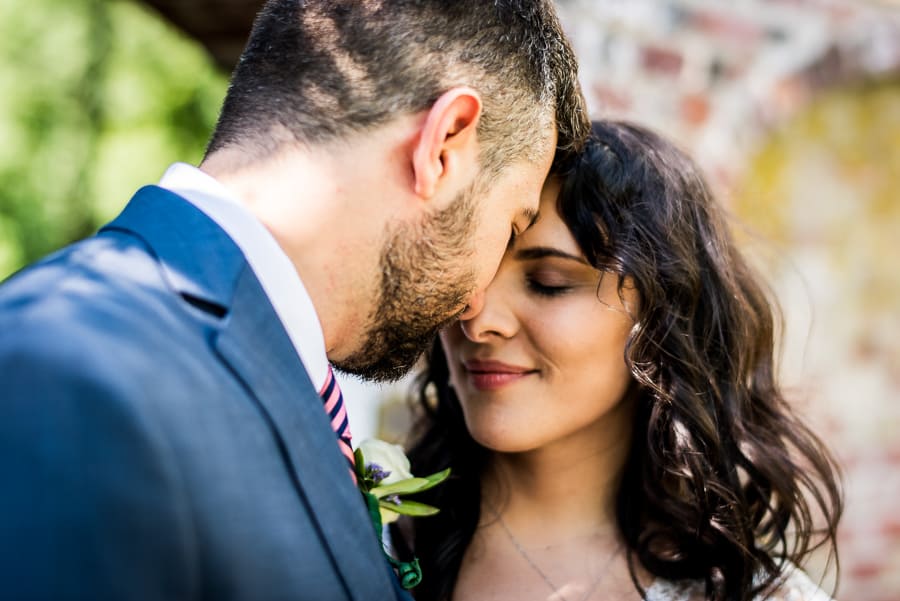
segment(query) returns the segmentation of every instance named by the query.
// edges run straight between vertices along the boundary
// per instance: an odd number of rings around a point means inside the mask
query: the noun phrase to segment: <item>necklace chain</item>
[[[500,524],[505,533],[519,554],[550,588],[556,597],[563,601],[568,601],[549,577],[534,561],[512,533],[498,511],[497,517]],[[589,587],[579,601],[586,601],[592,595],[599,585],[610,568],[615,558],[618,556],[622,549],[621,545],[617,545],[615,549],[602,568],[597,574]]]

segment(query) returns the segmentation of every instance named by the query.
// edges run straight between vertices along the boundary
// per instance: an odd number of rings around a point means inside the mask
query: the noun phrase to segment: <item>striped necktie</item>
[[[339,448],[349,463],[351,475],[355,481],[355,461],[351,442],[352,436],[350,430],[348,417],[340,389],[331,366],[329,365],[325,383],[320,393],[324,403],[324,408],[330,419],[331,425],[337,436]]]

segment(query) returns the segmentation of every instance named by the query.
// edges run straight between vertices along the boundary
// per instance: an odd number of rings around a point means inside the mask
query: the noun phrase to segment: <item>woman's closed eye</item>
[[[531,276],[526,276],[527,285],[529,290],[537,295],[549,297],[558,296],[567,292],[574,287],[570,284],[557,279],[535,276]]]

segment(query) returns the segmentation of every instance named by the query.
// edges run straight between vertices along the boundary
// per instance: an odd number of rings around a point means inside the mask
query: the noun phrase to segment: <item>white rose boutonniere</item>
[[[410,463],[401,446],[389,443],[379,439],[366,439],[360,443],[357,449],[364,456],[365,462],[371,466],[373,470],[379,470],[378,476],[380,485],[391,484],[414,477],[410,471]]]
[[[410,462],[400,446],[376,439],[367,439],[360,443],[354,453],[358,485],[366,501],[376,533],[380,538],[383,524],[393,523],[401,514],[416,517],[433,515],[439,512],[438,508],[403,497],[425,491],[443,482],[450,474],[450,468],[426,477],[414,477],[410,470]],[[388,560],[398,571],[402,585],[408,589],[417,585],[422,577],[417,558],[410,562],[400,562],[385,552]]]

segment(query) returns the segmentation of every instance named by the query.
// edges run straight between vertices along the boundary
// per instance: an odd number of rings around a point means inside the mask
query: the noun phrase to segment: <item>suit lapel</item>
[[[225,317],[213,342],[216,352],[244,385],[250,397],[259,404],[279,440],[282,455],[300,497],[306,505],[353,600],[371,599],[374,591],[393,590],[392,573],[387,570],[360,494],[347,474],[347,465],[319,398],[289,338],[258,281],[237,246],[211,219],[181,197],[152,185],[139,191],[120,216],[103,230],[127,231],[141,237],[154,251],[173,289],[184,297],[190,297],[224,308]]]
[[[340,572],[352,598],[361,600],[371,597],[373,590],[390,590],[392,586],[361,496],[349,477],[346,461],[338,447],[335,435],[322,406],[322,401],[312,385],[287,336],[266,300],[260,285],[248,267],[238,281],[231,311],[224,328],[217,337],[214,344],[221,357],[233,370],[260,404],[280,438],[284,458],[329,548],[333,562]]]

